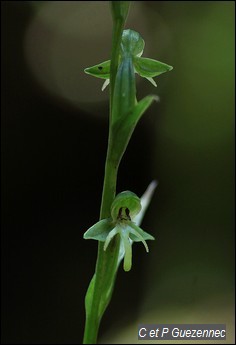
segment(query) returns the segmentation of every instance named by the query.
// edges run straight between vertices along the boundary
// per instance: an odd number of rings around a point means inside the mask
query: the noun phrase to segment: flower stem
[[[86,320],[83,344],[96,344],[101,319],[111,298],[116,275],[118,266],[118,264],[120,241],[119,236],[115,236],[106,250],[104,252],[104,243],[99,242],[97,259],[95,273],[91,281],[87,292],[85,301],[86,309]],[[121,38],[129,8],[129,1],[111,1],[111,7],[113,19],[112,49],[110,79],[110,108],[108,149],[105,166],[105,172],[103,190],[100,214],[100,220],[110,216],[110,210],[111,204],[114,199],[116,193],[117,173],[118,173],[119,161],[114,161],[112,158],[111,146],[112,138],[111,126],[113,97],[115,81],[118,67]]]

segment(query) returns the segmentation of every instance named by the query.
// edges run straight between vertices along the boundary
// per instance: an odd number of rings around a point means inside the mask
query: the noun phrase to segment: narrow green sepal
[[[137,56],[133,58],[135,70],[141,77],[150,78],[158,76],[161,74],[172,70],[174,68],[171,66],[156,60],[148,58],[138,57]]]
[[[110,218],[106,219],[101,220],[95,224],[86,231],[83,236],[84,239],[92,239],[100,241],[105,242],[106,239],[109,233],[115,226]]]
[[[101,63],[93,66],[91,67],[86,68],[84,71],[85,73],[98,78],[105,79],[109,79],[110,77],[110,60],[108,60],[106,61]]]

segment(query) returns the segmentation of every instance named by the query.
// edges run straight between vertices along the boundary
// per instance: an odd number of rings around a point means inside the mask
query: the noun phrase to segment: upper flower
[[[136,73],[150,81],[156,88],[157,85],[153,78],[165,72],[170,71],[174,68],[173,67],[159,61],[153,59],[141,57],[144,49],[145,43],[143,39],[140,34],[135,31],[129,29],[123,31],[121,45],[120,60],[132,57],[135,74]],[[103,85],[102,90],[109,84],[110,72],[110,60],[106,61],[91,67],[85,68],[85,73],[86,73],[99,78],[106,79]]]

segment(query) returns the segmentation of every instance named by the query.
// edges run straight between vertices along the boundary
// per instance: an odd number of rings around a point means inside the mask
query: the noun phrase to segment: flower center
[[[126,207],[121,207],[119,210],[117,220],[120,221],[128,221],[128,220],[130,221],[131,220],[130,216],[130,212],[128,208]]]

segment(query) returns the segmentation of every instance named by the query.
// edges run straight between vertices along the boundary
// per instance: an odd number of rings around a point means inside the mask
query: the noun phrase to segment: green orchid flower
[[[103,219],[98,222],[88,229],[84,234],[84,239],[92,239],[104,242],[104,250],[105,252],[115,235],[120,235],[120,245],[123,252],[124,250],[124,262],[123,267],[125,271],[129,271],[132,266],[132,242],[142,242],[147,252],[149,251],[146,240],[154,240],[154,237],[141,229],[134,221],[135,218],[141,210],[141,202],[137,195],[129,191],[125,191],[118,194],[115,198],[111,206],[111,218]]]
[[[132,56],[132,61],[135,73],[139,74],[140,76],[145,78],[149,81],[156,87],[157,85],[153,78],[158,76],[163,73],[170,71],[174,68],[173,67],[159,61],[153,59],[141,57],[144,49],[145,43],[143,39],[140,34],[132,30],[128,29],[123,31],[119,61],[121,62],[128,59]],[[105,80],[105,81],[102,87],[103,91],[109,83],[110,75],[110,60],[106,61],[91,67],[85,69],[85,73]]]

